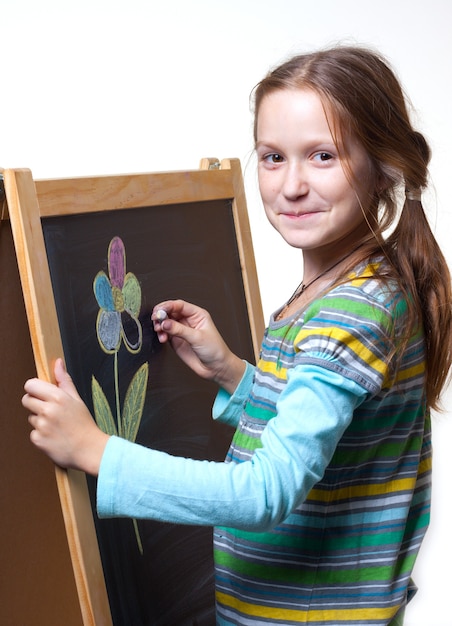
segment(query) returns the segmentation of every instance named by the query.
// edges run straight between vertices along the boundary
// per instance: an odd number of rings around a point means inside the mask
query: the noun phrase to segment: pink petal
[[[123,288],[125,273],[125,250],[123,242],[119,237],[114,237],[111,241],[109,247],[109,262],[108,260],[110,281],[112,285],[121,289]]]

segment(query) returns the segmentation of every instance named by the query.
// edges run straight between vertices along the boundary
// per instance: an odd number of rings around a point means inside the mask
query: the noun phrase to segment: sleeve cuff
[[[103,454],[99,471],[97,483],[97,512],[99,517],[111,517],[114,513],[115,506],[114,503],[115,499],[114,496],[117,483],[116,477],[120,471],[121,458],[123,457],[123,447],[129,445],[134,445],[129,442],[121,438],[115,436],[111,436],[108,441]]]
[[[212,410],[213,419],[232,426],[237,426],[244,404],[249,396],[249,392],[253,382],[254,377],[255,367],[249,363],[245,361],[245,371],[236,389],[232,395],[220,388],[215,399]]]

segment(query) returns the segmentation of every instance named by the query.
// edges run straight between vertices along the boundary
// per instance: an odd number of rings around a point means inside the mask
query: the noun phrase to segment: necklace
[[[286,309],[298,298],[314,283],[332,270],[359,249],[363,244],[362,242],[355,248],[345,256],[341,258],[332,265],[316,276],[316,277],[306,284],[302,281],[297,287],[294,292],[285,305],[284,309]]]

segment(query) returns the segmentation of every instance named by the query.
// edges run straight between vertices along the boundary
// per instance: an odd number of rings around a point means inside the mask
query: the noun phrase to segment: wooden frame
[[[53,364],[56,357],[63,354],[63,346],[49,268],[42,226],[42,218],[124,209],[190,203],[227,199],[231,201],[254,355],[257,357],[263,332],[263,318],[242,177],[239,160],[202,159],[200,170],[105,177],[64,179],[34,181],[30,170],[5,170],[3,174],[7,200],[37,373],[39,377],[49,381],[53,381]],[[110,626],[112,621],[85,475],[73,470],[66,471],[56,467],[57,481],[83,620],[84,626]]]
[[[31,345],[10,222],[7,218],[7,208],[3,182],[3,170],[0,170],[0,283],[3,292],[0,301],[0,340],[2,364],[0,380],[0,472],[2,476],[0,483],[0,499],[4,513],[0,521],[0,561],[2,565],[0,576],[0,625],[35,624],[39,616],[45,616],[46,626],[61,626],[61,607],[64,607],[65,626],[81,626],[82,619],[53,468],[49,460],[30,444],[27,413],[20,405],[24,381],[36,375],[36,370]]]

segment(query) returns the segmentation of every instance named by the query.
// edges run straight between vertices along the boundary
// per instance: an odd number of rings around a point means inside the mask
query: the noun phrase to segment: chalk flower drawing
[[[134,375],[127,390],[121,412],[119,386],[118,353],[123,342],[129,353],[136,354],[142,349],[142,328],[139,319],[141,304],[141,287],[135,275],[130,272],[126,274],[126,256],[123,241],[118,237],[114,237],[109,244],[108,253],[108,275],[103,271],[98,272],[93,282],[93,289],[99,308],[96,324],[97,335],[100,346],[105,353],[114,355],[115,419],[108,400],[96,378],[92,376],[92,397],[96,422],[103,431],[110,435],[115,435],[134,442],[138,432],[144,406],[148,376],[148,364],[144,363]],[[142,554],[143,550],[136,520],[133,520],[138,546]],[[128,318],[126,328],[122,321]],[[129,333],[134,337],[128,337],[127,328]],[[131,325],[135,332],[131,332]]]
[[[108,263],[109,277],[102,270],[96,275],[93,286],[95,295],[100,308],[98,313],[96,326],[98,339],[104,351],[109,354],[118,353],[122,338],[129,353],[136,353],[140,351],[142,342],[142,330],[138,317],[141,304],[141,288],[136,276],[132,273],[125,274],[126,261],[124,244],[119,237],[114,237],[110,243],[108,253]],[[128,314],[135,323],[138,331],[138,340],[134,343],[128,338],[123,326],[122,314]]]

